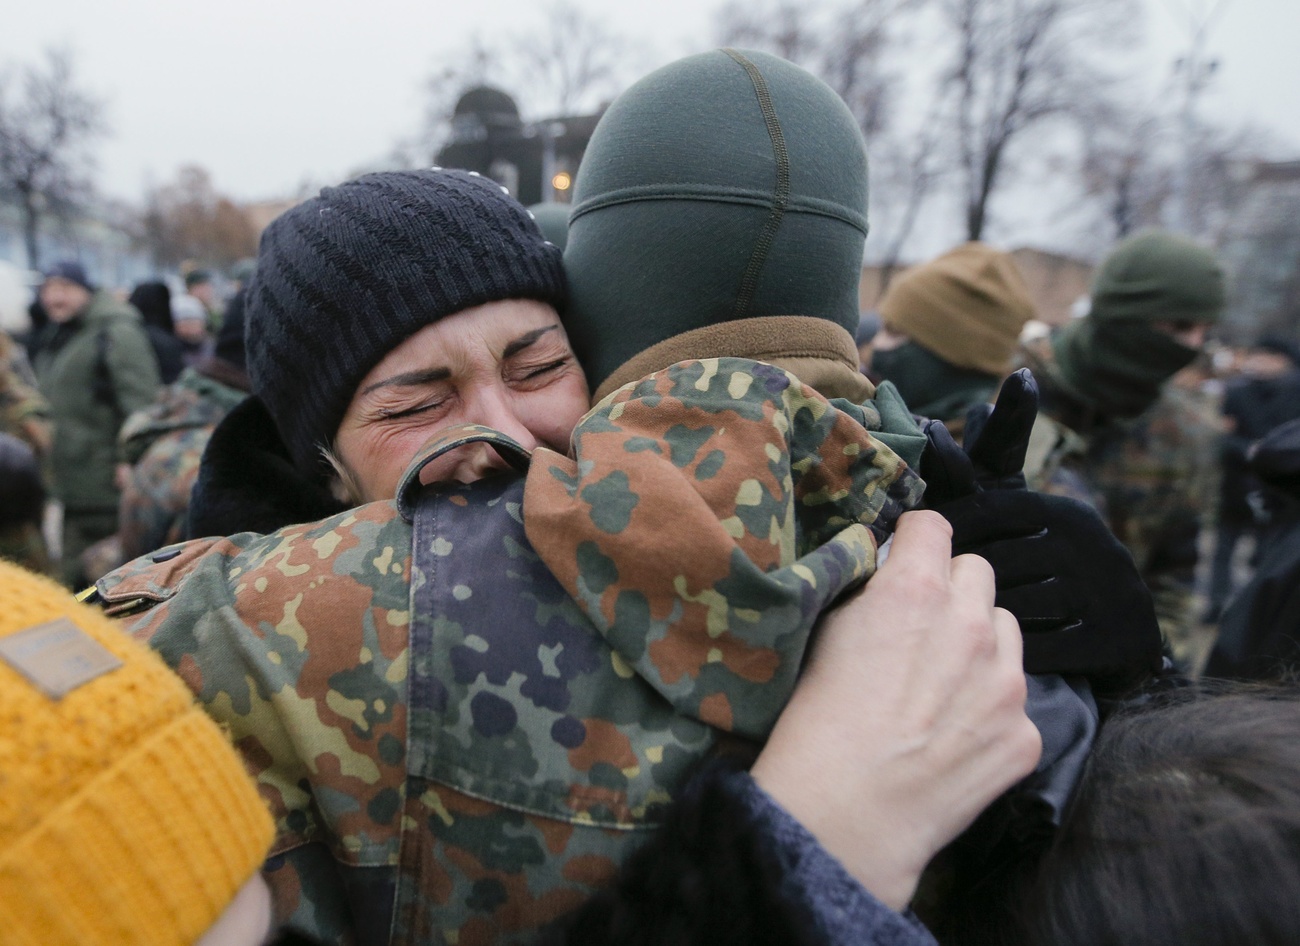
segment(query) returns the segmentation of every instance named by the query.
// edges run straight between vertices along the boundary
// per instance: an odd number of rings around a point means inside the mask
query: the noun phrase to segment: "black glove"
[[[1083,674],[1102,691],[1126,688],[1161,666],[1161,639],[1151,595],[1139,577],[1133,558],[1091,507],[1072,499],[1027,491],[1022,467],[1037,407],[1038,389],[1028,368],[1020,370],[1005,381],[994,408],[973,411],[967,422],[965,450],[957,446],[941,423],[930,421],[924,428],[930,440],[919,471],[927,484],[926,505],[943,514],[953,527],[953,554],[980,554],[994,567],[998,605],[1016,615],[1023,633],[1025,671],[1033,673]]]

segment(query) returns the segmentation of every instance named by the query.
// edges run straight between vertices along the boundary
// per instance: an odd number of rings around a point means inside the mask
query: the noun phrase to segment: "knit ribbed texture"
[[[196,707],[188,690],[156,656],[127,637],[120,628],[49,580],[0,562],[0,638],[63,617],[124,663],[53,701],[7,663],[0,662],[0,941],[17,945],[190,944],[207,930],[261,863],[273,838],[273,824],[253,785],[220,728]]]
[[[1007,254],[981,243],[969,242],[927,263],[911,268],[893,280],[879,304],[881,320],[890,329],[904,335],[953,366],[1000,376],[1006,373],[1024,324],[1034,316],[1034,306],[1014,260]]]
[[[559,249],[546,241],[526,210],[496,183],[468,172],[436,170],[374,173],[333,188],[277,217],[262,235],[256,272],[246,302],[246,348],[252,388],[269,409],[296,465],[305,473],[322,479],[328,471],[319,449],[330,444],[361,379],[391,350],[425,326],[461,310],[503,299],[534,299],[560,308],[566,290]]]
[[[1103,262],[1094,280],[1089,315],[1097,319],[1111,320],[1176,321],[1211,324],[1220,318],[1225,302],[1225,281],[1223,269],[1212,251],[1183,236],[1158,230],[1148,230],[1127,238],[1116,246]]]

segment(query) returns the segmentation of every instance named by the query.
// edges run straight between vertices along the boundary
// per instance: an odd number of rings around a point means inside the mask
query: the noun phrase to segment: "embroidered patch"
[[[123,665],[122,661],[88,635],[69,618],[65,617],[17,632],[0,640],[0,658],[48,696],[58,699],[79,687]]]

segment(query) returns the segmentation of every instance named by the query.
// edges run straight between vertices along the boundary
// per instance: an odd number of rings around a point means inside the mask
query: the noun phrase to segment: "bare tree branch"
[[[65,50],[47,50],[45,68],[31,67],[24,69],[20,83],[11,71],[0,75],[0,200],[17,205],[22,215],[28,267],[39,270],[39,232],[46,216],[66,219],[84,207],[93,192],[90,177],[93,162],[83,149],[90,141],[106,132],[100,101],[74,87],[72,55]]]

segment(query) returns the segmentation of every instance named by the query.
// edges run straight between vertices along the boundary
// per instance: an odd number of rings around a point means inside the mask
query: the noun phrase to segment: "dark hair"
[[[1028,944],[1076,944],[1179,943],[1188,946],[1225,946],[1232,943],[1289,944],[1300,942],[1300,689],[1293,683],[1268,686],[1207,681],[1117,713],[1106,722],[1061,828],[1022,901],[1021,917]]]
[[[171,312],[171,293],[167,285],[160,281],[146,281],[136,286],[129,297],[129,303],[140,311],[146,325],[151,325],[161,329],[170,334],[174,334],[174,324]]]
[[[42,519],[45,497],[39,464],[32,449],[20,439],[7,433],[0,433],[0,529],[27,523],[39,524]]]

